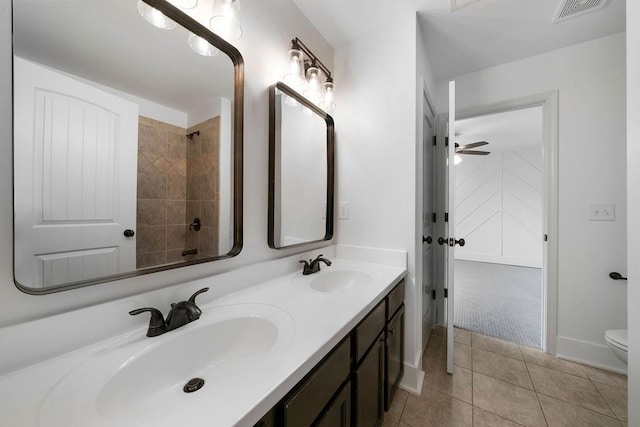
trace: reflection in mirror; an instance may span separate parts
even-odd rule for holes
[[[283,83],[278,83],[270,90],[270,146],[269,229],[268,241],[270,247],[278,249],[331,239],[333,234],[333,182],[334,160],[334,126],[332,118],[305,98]]]
[[[127,0],[57,1],[13,0],[14,57],[14,161],[15,277],[20,289],[35,293],[51,292],[236,255],[241,247],[241,199],[242,59],[237,51],[197,23],[206,21],[206,7],[211,8],[211,1],[202,1],[185,15],[166,1],[145,0],[178,23],[169,30],[150,25],[137,9],[146,3]],[[207,57],[189,46],[194,32],[209,48]]]

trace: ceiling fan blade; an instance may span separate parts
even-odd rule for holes
[[[480,142],[476,142],[460,146],[457,144],[455,145],[459,148],[464,150],[465,149],[475,148],[490,144],[486,141],[478,141]]]
[[[460,149],[455,151],[456,154],[460,154],[467,155],[465,154],[476,155],[488,155],[491,153],[487,151],[466,150],[464,150]]]

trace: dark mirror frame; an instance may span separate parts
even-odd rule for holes
[[[195,34],[203,38],[230,58],[234,66],[234,99],[233,112],[234,116],[233,131],[233,235],[233,246],[229,252],[223,255],[161,266],[135,270],[130,272],[107,276],[95,279],[41,289],[30,288],[19,283],[15,279],[15,216],[14,220],[14,247],[13,256],[14,282],[18,289],[28,294],[35,295],[41,295],[55,293],[138,276],[234,257],[241,252],[243,244],[243,135],[244,101],[244,64],[242,56],[236,48],[170,3],[166,0],[141,0],[157,9],[178,24]],[[14,189],[14,205],[17,196]],[[12,127],[16,125],[12,122]]]
[[[282,82],[278,82],[270,87],[269,96],[269,194],[268,217],[268,246],[273,249],[288,249],[307,245],[332,239],[333,235],[334,205],[334,167],[335,145],[335,128],[333,118],[328,114],[296,91]],[[327,164],[326,222],[325,236],[321,239],[285,246],[276,246],[275,241],[275,190],[276,160],[275,156],[276,150],[276,114],[277,90],[293,98],[316,114],[326,122]]]

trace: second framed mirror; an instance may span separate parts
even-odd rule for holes
[[[288,248],[331,239],[333,235],[334,173],[334,122],[331,116],[327,114],[293,89],[283,83],[279,82],[270,88],[270,96],[269,139],[270,143],[269,160],[269,180],[268,243],[271,248],[278,249]]]

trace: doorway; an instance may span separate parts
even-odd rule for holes
[[[455,188],[455,234],[467,243],[455,250],[455,317],[453,326],[531,347],[541,348],[543,253],[543,109],[540,105],[476,116],[456,121]]]
[[[558,149],[558,92],[554,91],[505,101],[493,104],[457,111],[457,120],[462,121],[471,118],[537,107],[542,109],[542,228],[541,238],[542,242],[542,284],[540,294],[540,346],[544,352],[556,355],[557,319],[557,265],[558,243],[558,173],[557,169]],[[444,198],[447,191],[447,155],[446,142],[448,114],[440,114],[438,118],[437,156],[438,160],[437,213],[447,214],[451,226],[455,224],[457,214],[455,197]],[[457,246],[446,249],[446,245],[438,253],[436,262],[438,266],[436,285],[437,292],[438,324],[447,325],[447,313],[452,312],[455,319],[455,274],[447,275],[444,267],[450,258],[456,259]],[[437,229],[445,238],[446,230],[445,223],[438,222]],[[446,291],[452,298],[447,298],[444,293]],[[455,239],[462,237],[456,234]],[[442,287],[444,292],[439,292]],[[449,164],[453,165],[453,159]]]

